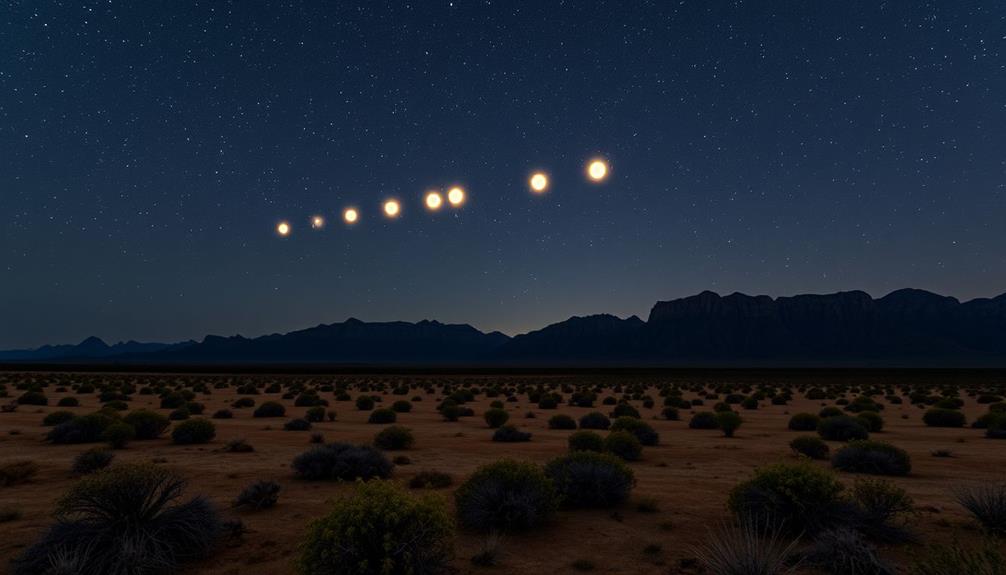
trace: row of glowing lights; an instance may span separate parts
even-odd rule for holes
[[[608,177],[610,170],[607,162],[602,159],[594,159],[588,163],[586,170],[587,176],[592,182],[601,182]],[[544,194],[548,189],[550,184],[548,174],[539,171],[532,174],[527,182],[531,191],[536,194]],[[459,208],[464,204],[467,196],[466,192],[461,186],[456,186],[449,189],[446,193],[446,203],[453,208]],[[427,209],[432,212],[439,211],[444,205],[444,194],[438,191],[430,191],[425,195],[424,202]],[[396,199],[389,199],[384,201],[382,207],[385,217],[393,219],[399,217],[401,213],[401,203]],[[354,207],[348,207],[343,211],[342,218],[347,225],[352,225],[358,222],[360,218],[360,211]],[[292,225],[285,220],[277,224],[276,231],[281,237],[288,237],[292,231]],[[311,227],[316,230],[324,228],[326,222],[324,216],[316,215],[311,218]]]

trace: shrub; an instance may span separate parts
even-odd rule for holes
[[[678,408],[670,406],[662,408],[661,414],[665,419],[673,421],[679,421],[680,417]]]
[[[46,415],[43,419],[42,425],[46,427],[52,427],[71,420],[76,416],[71,412],[67,411],[55,411]]]
[[[859,532],[846,528],[824,530],[818,534],[807,554],[807,562],[835,575],[896,575],[895,571],[890,568],[879,556],[876,548],[864,539]]]
[[[386,424],[395,423],[397,419],[397,415],[395,411],[387,408],[380,408],[382,409],[377,409],[371,412],[368,418],[368,423],[375,424]]]
[[[626,431],[615,431],[608,434],[604,439],[604,450],[628,461],[636,461],[641,458],[642,450],[642,445],[636,436]]]
[[[7,462],[0,464],[0,487],[5,487],[27,482],[30,479],[38,472],[39,468],[38,464],[29,460],[21,460]]]
[[[246,507],[255,510],[260,510],[273,507],[277,502],[281,488],[279,484],[273,481],[256,481],[243,489],[236,499],[234,505],[236,507]]]
[[[268,401],[259,405],[253,412],[253,417],[258,418],[279,417],[283,417],[286,412],[285,408],[281,403],[273,401]]]
[[[546,465],[545,472],[553,482],[562,505],[573,508],[598,507],[610,507],[626,501],[635,482],[633,471],[619,459],[610,455],[585,451],[579,451],[553,460]]]
[[[503,425],[508,421],[510,416],[504,409],[497,408],[493,408],[487,410],[484,414],[484,418],[488,426],[493,429],[498,428]]]
[[[602,413],[598,412],[592,412],[582,416],[579,421],[579,425],[580,429],[587,429],[608,430],[611,425],[610,419]]]
[[[216,433],[214,423],[207,419],[198,418],[188,420],[176,425],[172,432],[172,439],[174,443],[182,445],[207,443],[215,437]]]
[[[17,400],[18,404],[23,405],[27,405],[44,406],[48,405],[48,399],[44,393],[37,391],[28,391],[20,396]]]
[[[313,423],[323,422],[325,420],[326,410],[324,406],[313,406],[306,410],[304,417],[306,421]]]
[[[619,418],[623,417],[640,418],[640,413],[631,405],[625,402],[620,402],[615,407],[610,414],[610,418]]]
[[[116,418],[108,413],[99,411],[91,414],[76,417],[54,427],[46,436],[48,441],[59,444],[70,444],[101,442],[105,429],[117,420]]]
[[[454,523],[443,500],[433,495],[414,498],[393,482],[377,481],[360,485],[352,496],[337,500],[328,515],[311,523],[297,564],[301,574],[310,575],[433,574],[446,571],[452,558]]]
[[[869,433],[862,421],[852,416],[840,415],[841,416],[828,417],[821,420],[818,426],[818,433],[823,439],[837,441],[865,440],[869,438]]]
[[[584,430],[580,430],[570,435],[568,439],[568,447],[570,451],[585,451],[600,452],[604,451],[604,439],[596,432]]]
[[[239,438],[228,441],[222,449],[222,451],[230,453],[247,453],[254,452],[254,447],[244,439]]]
[[[706,542],[692,550],[699,563],[708,573],[727,575],[788,575],[797,569],[789,564],[798,540],[787,542],[778,529],[752,520],[746,520],[733,527],[728,526],[711,533]]]
[[[369,411],[374,408],[375,404],[373,397],[364,395],[358,397],[355,402],[357,409],[361,411]]]
[[[380,450],[367,446],[355,446],[343,443],[332,443],[327,445],[315,447],[297,456],[291,465],[298,477],[310,480],[347,480],[381,478],[389,477],[393,469],[393,465]]]
[[[183,503],[178,501],[184,490],[185,482],[169,472],[152,465],[120,465],[84,477],[77,481],[57,503],[57,523],[46,532],[38,542],[24,550],[12,563],[12,575],[52,573],[53,558],[59,557],[61,573],[88,573],[145,575],[178,571],[181,563],[200,559],[208,555],[223,529],[217,513],[206,499],[198,497]]]
[[[380,449],[387,450],[401,450],[410,449],[413,445],[415,440],[412,431],[405,427],[396,425],[387,427],[376,434],[374,441],[374,446]]]
[[[821,418],[818,415],[810,413],[798,413],[791,417],[788,424],[788,429],[795,431],[816,431]]]
[[[949,546],[938,546],[930,547],[925,554],[914,562],[911,569],[911,575],[1006,575],[1006,559],[992,542],[986,542],[980,547],[975,549],[965,548],[956,543]]]
[[[122,420],[133,427],[135,432],[135,438],[138,440],[149,440],[159,438],[169,426],[170,422],[167,417],[157,412],[149,410],[138,410],[130,412]]]
[[[121,422],[117,422],[110,425],[106,428],[103,435],[106,442],[114,449],[122,449],[126,447],[128,443],[135,438],[135,429],[129,424]]]
[[[412,403],[407,400],[399,400],[392,403],[392,408],[395,412],[400,413],[406,413],[411,412],[412,408]]]
[[[870,433],[882,432],[884,425],[884,420],[877,412],[871,411],[862,411],[857,414],[856,418],[861,421]]]
[[[169,413],[168,418],[173,421],[181,421],[189,419],[191,414],[186,407],[176,409]]]
[[[829,446],[816,436],[800,436],[792,440],[789,445],[794,452],[812,459],[821,460],[828,458],[830,451]]]
[[[909,455],[902,449],[883,442],[864,440],[854,440],[838,451],[832,457],[832,466],[837,469],[848,472],[899,476],[908,474],[912,468]]]
[[[505,425],[497,428],[492,437],[492,441],[497,442],[523,442],[530,441],[532,434],[528,432],[523,432],[511,425]]]
[[[828,406],[820,410],[818,414],[821,419],[825,419],[833,417],[842,416],[843,414],[842,410],[837,407],[833,406]]]
[[[455,404],[451,404],[449,405],[445,405],[439,410],[446,421],[457,421],[462,414],[462,410],[461,407]]]
[[[72,472],[82,475],[93,473],[109,466],[113,460],[115,456],[113,452],[107,449],[100,448],[85,451],[77,455],[74,460],[72,467]]]
[[[709,412],[698,412],[692,416],[689,422],[689,428],[694,429],[718,429],[718,424],[715,413]]]
[[[549,419],[548,424],[549,429],[566,430],[575,430],[577,426],[576,420],[565,414],[556,414]]]
[[[752,478],[739,484],[729,493],[728,506],[732,512],[743,519],[765,522],[771,525],[779,525],[793,533],[804,531],[815,531],[830,524],[836,508],[841,502],[842,485],[833,474],[808,463],[780,463],[759,468]]]
[[[216,411],[215,411],[211,417],[214,419],[233,419],[233,413],[228,409],[221,409]]]
[[[643,446],[653,446],[659,444],[659,434],[647,423],[639,419],[628,417],[620,417],[612,423],[611,430],[614,432],[621,431],[625,431],[634,435]]]
[[[538,465],[505,459],[481,467],[455,491],[455,501],[460,522],[465,527],[479,531],[502,530],[522,530],[537,526],[549,519],[558,506],[558,500],[553,483]]]
[[[284,424],[284,430],[289,431],[307,431],[311,429],[312,425],[309,421],[305,419],[296,418],[288,421]]]
[[[715,414],[718,426],[723,432],[726,437],[733,437],[735,432],[741,425],[743,421],[740,415],[732,411],[727,411]]]
[[[80,403],[77,397],[63,397],[58,401],[57,406],[60,407],[79,407]]]
[[[957,501],[975,517],[989,534],[999,536],[1006,535],[1006,484],[978,484],[957,489],[955,494]]]
[[[855,507],[854,513],[850,513],[849,525],[873,539],[894,542],[903,542],[911,538],[904,526],[893,523],[894,518],[914,512],[914,503],[911,497],[901,488],[888,481],[880,479],[859,479],[854,485],[851,495],[851,500]]]
[[[934,427],[962,427],[966,424],[966,419],[963,413],[954,409],[938,408],[933,408],[926,411],[923,417],[923,421],[927,426]]]
[[[409,480],[409,486],[414,489],[425,488],[430,488],[439,489],[449,487],[453,482],[452,477],[448,474],[443,472],[426,470],[428,471],[422,471]]]

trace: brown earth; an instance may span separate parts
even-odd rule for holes
[[[657,405],[648,409],[631,402],[660,434],[660,446],[644,448],[644,460],[631,464],[638,481],[631,502],[613,511],[561,511],[549,526],[526,534],[506,536],[501,566],[478,569],[470,563],[483,538],[463,531],[457,536],[455,565],[460,573],[488,572],[521,574],[576,573],[570,563],[581,558],[594,562],[598,573],[649,574],[696,573],[684,560],[695,556],[689,547],[702,542],[709,530],[730,519],[724,506],[729,490],[761,464],[795,459],[786,444],[799,433],[786,430],[789,415],[804,411],[817,412],[827,402],[806,400],[798,391],[788,406],[774,406],[763,400],[758,410],[741,410],[745,422],[732,440],[718,432],[687,428],[688,410],[681,410],[682,421],[660,420],[661,398],[650,388]],[[285,418],[254,419],[250,409],[234,409],[235,419],[216,420],[217,438],[202,446],[174,446],[168,438],[133,443],[116,453],[117,463],[156,460],[189,478],[188,495],[204,494],[225,508],[245,485],[259,479],[272,479],[283,485],[278,506],[261,512],[226,512],[242,519],[250,531],[239,544],[223,548],[211,559],[186,571],[205,574],[292,574],[292,562],[308,522],[326,512],[326,502],[347,495],[353,485],[294,479],[290,461],[308,448],[310,432],[284,432],[283,423],[307,410],[273,393],[253,396],[257,403],[280,399],[288,409]],[[886,429],[874,437],[906,449],[913,459],[912,475],[893,480],[908,491],[921,511],[912,523],[926,543],[978,540],[979,532],[952,495],[953,486],[972,481],[1006,480],[1006,441],[985,440],[981,430],[928,428],[921,422],[922,408],[908,404],[887,405],[883,413]],[[398,415],[398,423],[414,430],[417,445],[406,453],[413,464],[395,467],[394,478],[406,481],[422,469],[449,472],[458,484],[478,466],[507,456],[542,463],[567,451],[566,440],[571,431],[548,430],[546,421],[557,412],[577,417],[594,410],[609,412],[612,406],[581,408],[562,405],[556,410],[541,410],[521,395],[518,402],[505,404],[513,424],[534,434],[530,443],[494,443],[481,415],[491,400],[481,396],[472,406],[477,416],[446,423],[435,409],[441,393],[428,394],[419,389],[404,397],[423,396],[410,413]],[[53,502],[75,479],[70,469],[74,456],[94,445],[52,445],[44,442],[43,415],[58,410],[56,400],[72,393],[57,393],[48,388],[49,407],[22,405],[14,413],[0,413],[0,462],[29,459],[42,467],[29,483],[0,488],[0,507],[20,510],[22,518],[0,524],[0,560],[14,556],[50,523]],[[326,441],[369,443],[382,426],[367,423],[368,413],[356,410],[353,402],[335,402],[331,392],[320,393],[337,413],[336,422],[315,423],[312,430],[323,433]],[[577,384],[578,379],[609,377],[612,384],[642,380],[632,376],[563,376],[499,375],[508,383],[553,381]],[[829,384],[928,384],[934,380],[904,374],[891,381],[879,376],[830,377]],[[206,415],[229,406],[238,396],[232,386],[196,399],[206,405]],[[221,453],[219,448],[234,438],[244,438],[256,448],[254,453]],[[914,545],[883,549],[884,555],[901,564],[919,550]],[[130,408],[158,408],[157,396],[134,394]],[[408,381],[414,376],[349,376],[343,381]],[[74,413],[88,413],[100,407],[96,395],[84,395]],[[986,410],[963,394],[969,422]],[[658,512],[641,512],[634,504],[643,497],[657,500]],[[775,379],[766,383],[814,384],[814,376]],[[672,376],[643,379],[647,384],[696,381]],[[288,381],[288,376],[254,375],[242,380]],[[973,384],[967,374],[951,376],[963,388]],[[420,379],[444,381],[467,379],[458,374]],[[78,381],[100,381],[104,374],[80,374]],[[494,376],[478,375],[466,378],[484,386]],[[157,375],[129,375],[142,386]],[[297,376],[318,383],[341,376]],[[933,457],[934,450],[949,450],[953,457]],[[659,553],[643,553],[650,544],[660,545]],[[223,376],[206,375],[211,386]],[[843,473],[842,480],[850,485],[854,477]],[[388,395],[385,405],[403,397]],[[980,386],[995,385],[982,376]],[[8,384],[9,395],[20,394]]]

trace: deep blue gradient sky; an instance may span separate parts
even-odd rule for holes
[[[213,333],[255,335],[341,320],[440,319],[513,334],[580,313],[646,314],[653,302],[707,290],[773,295],[863,289],[877,296],[910,285],[967,299],[1006,292],[1006,4],[999,2],[845,1],[841,2],[577,1],[151,2],[13,2],[0,10],[0,348],[75,341],[92,334],[108,339],[177,340]],[[457,182],[465,184],[470,198],[463,210],[431,215],[420,207],[424,190]],[[583,165],[595,153],[611,159],[612,177],[601,187],[584,182]],[[534,167],[550,171],[553,186],[545,196],[530,195],[525,180]],[[397,222],[379,218],[379,202],[390,195],[402,199],[404,214]],[[351,230],[337,216],[348,203],[362,208],[362,222]],[[307,219],[316,212],[330,218],[325,231],[311,232]],[[280,240],[273,229],[282,218],[295,225],[292,236]]]

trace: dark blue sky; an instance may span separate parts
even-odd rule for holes
[[[176,340],[212,333],[256,335],[356,317],[367,320],[431,318],[513,333],[582,313],[646,314],[653,302],[707,289],[776,295],[864,288],[876,296],[906,285],[966,298],[1006,292],[1006,4],[997,1],[925,2],[499,1],[329,2],[40,2],[24,0],[0,10],[0,348],[79,340],[92,333],[107,339]],[[470,197],[464,209],[429,215],[420,206],[425,189],[463,183]],[[597,153],[611,159],[611,178],[601,187],[584,182],[583,163]],[[534,167],[550,171],[553,188],[543,197],[529,194],[525,180]],[[403,201],[403,216],[394,222],[378,217],[381,200],[392,195]],[[349,203],[361,208],[362,222],[348,230],[337,217]],[[317,212],[329,217],[325,231],[311,232],[307,219]],[[273,229],[284,218],[295,226],[292,236],[280,240]]]

